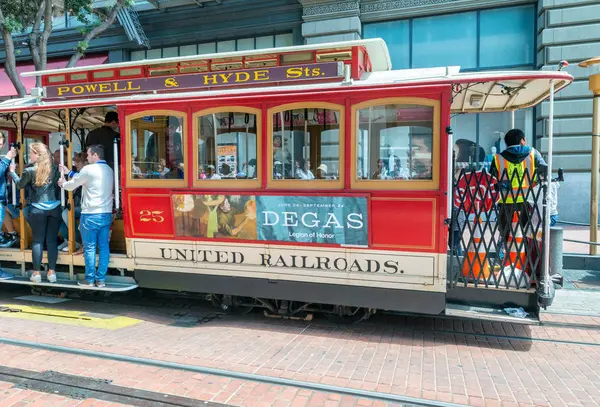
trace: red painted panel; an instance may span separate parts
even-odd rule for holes
[[[435,251],[437,244],[436,234],[437,218],[436,198],[372,197],[371,202],[370,222],[371,228],[372,244],[374,248],[386,248],[413,251]]]
[[[174,231],[172,209],[171,199],[169,194],[138,194],[132,193],[127,195],[128,201],[128,217],[131,230],[131,234],[135,237],[148,237],[153,238],[174,237]]]

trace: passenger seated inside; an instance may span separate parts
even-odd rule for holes
[[[152,133],[146,145],[146,162],[152,163],[149,176],[155,178],[176,179],[184,179],[183,164],[183,147],[181,134],[179,131],[181,124],[179,118],[172,116],[168,116],[166,130],[163,138],[155,132]],[[162,141],[164,149],[158,148]],[[160,151],[163,151],[163,155],[159,156]]]
[[[310,180],[315,179],[315,177],[310,168],[310,160],[308,159],[305,160],[303,159],[299,160],[295,160],[296,172],[296,178],[304,180]]]
[[[205,179],[212,180],[210,179],[214,180],[221,179],[221,176],[215,172],[215,166],[213,165],[208,165],[206,169]]]

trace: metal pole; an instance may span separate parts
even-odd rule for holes
[[[543,212],[544,216],[543,261],[543,267],[541,279],[537,288],[538,298],[539,305],[545,309],[552,304],[555,294],[555,289],[554,284],[550,277],[550,209],[548,206],[548,195],[552,178],[553,140],[554,97],[555,85],[554,80],[550,80],[550,87],[549,117],[548,136],[548,143],[547,174],[545,182],[545,186],[547,191]]]
[[[563,265],[563,229],[559,227],[551,227],[550,230],[550,235],[548,239],[550,242],[550,257],[551,275],[562,275]]]
[[[590,240],[592,243],[589,251],[590,255],[597,255],[597,245],[593,244],[598,242],[598,176],[600,169],[600,75],[600,70],[598,66],[600,63],[600,57],[596,57],[581,62],[577,65],[582,68],[589,68],[593,69],[595,73],[589,76],[589,89],[594,93],[593,104],[592,144],[591,177],[590,216]]]
[[[63,168],[65,164],[64,159],[64,145],[61,140],[59,145],[60,157],[60,164]],[[65,191],[63,187],[61,187],[61,209],[65,209]],[[65,179],[63,171],[60,172],[60,178],[62,179],[63,183]],[[63,238],[65,238],[64,235]]]
[[[514,129],[515,127],[515,112],[513,109],[511,112],[511,122],[510,129]]]
[[[598,242],[598,176],[600,169],[600,93],[595,93],[593,101],[593,117],[592,140],[591,180],[590,214],[590,242]],[[590,255],[597,255],[598,247],[595,245],[590,245]]]
[[[118,152],[120,140],[120,138],[116,137],[113,142],[114,171],[113,173],[114,177],[114,191],[115,207],[118,211],[120,208],[120,196],[119,173],[119,156]]]
[[[548,195],[550,192],[552,177],[553,151],[553,130],[554,108],[554,97],[555,85],[553,79],[550,83],[549,118],[548,135],[547,176],[546,180]],[[545,235],[544,244],[545,245],[544,252],[544,275],[547,281],[549,280],[550,272],[550,257],[549,253],[550,243],[550,209],[548,206],[548,200],[546,197],[546,209],[544,212],[545,217],[544,228],[544,237]]]

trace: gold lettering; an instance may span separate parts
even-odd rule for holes
[[[89,84],[85,85],[86,90],[88,93],[92,93],[96,92],[97,86],[97,84]],[[101,84],[100,86],[102,86]]]
[[[57,92],[58,92],[58,96],[62,96],[65,93],[70,91],[70,87],[68,86],[61,86],[63,87],[58,87]]]
[[[302,73],[303,74],[302,68],[288,68],[286,72],[286,78],[294,79],[302,77]]]
[[[100,84],[99,87],[99,92],[109,92],[111,91],[111,87],[110,84]]]
[[[229,77],[230,79],[233,75],[233,73],[229,73],[231,74],[220,74],[219,76],[223,79],[223,83],[229,83]]]
[[[138,87],[133,87],[133,83],[132,81],[128,81],[127,84],[127,90],[130,91],[135,90],[139,90],[141,89],[141,85],[136,86]]]
[[[173,78],[166,78],[165,81],[164,86],[167,88],[179,87],[179,85],[177,81]]]
[[[269,80],[269,71],[267,70],[259,70],[254,72],[254,80],[257,81]]]
[[[312,68],[312,73],[310,74],[314,77],[317,76],[321,76],[321,73],[320,68],[314,68],[313,70]]]
[[[72,89],[72,93],[75,94],[81,94],[85,91],[84,90],[83,86],[79,86],[78,84],[78,86],[74,86]]]
[[[250,78],[250,77],[249,73],[245,72],[236,72],[235,75],[235,82],[238,83],[243,82],[247,82]],[[242,74],[243,75],[245,76],[243,80],[242,78]]]
[[[217,79],[217,75],[215,74],[211,75],[208,75],[204,76],[204,85],[209,85],[210,83],[208,82],[212,81],[212,84],[216,85],[217,83],[218,85]]]
[[[123,88],[119,88],[119,82],[113,82],[113,91],[119,92],[122,91],[127,91],[128,89],[125,85],[124,83]],[[127,82],[130,84],[131,84],[131,82]]]

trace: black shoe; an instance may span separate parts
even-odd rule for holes
[[[16,233],[12,234],[12,233],[5,237],[3,241],[0,241],[0,248],[9,248],[13,246],[18,242],[19,238],[19,237]]]
[[[0,233],[0,245],[2,245],[6,243],[8,239],[8,236],[6,234],[2,233]]]

